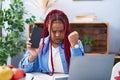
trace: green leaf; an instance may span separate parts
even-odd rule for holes
[[[5,9],[1,10],[0,8],[0,27],[2,27],[5,31],[6,35],[5,35],[1,37],[0,38],[0,65],[6,62],[7,56],[10,54],[12,57],[16,55],[21,52],[25,51],[26,47],[26,41],[24,37],[24,34],[21,33],[25,31],[25,25],[24,25],[25,23],[29,24],[33,24],[35,20],[35,16],[30,16],[30,17],[26,19],[25,20],[24,15],[28,15],[24,8],[24,6],[22,0],[12,0],[12,3],[8,5],[11,6],[7,9]],[[5,24],[5,22],[7,24],[7,28]],[[6,1],[8,0],[4,0]]]

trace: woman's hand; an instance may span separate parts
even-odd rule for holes
[[[33,48],[31,47],[32,43],[30,42],[30,38],[29,38],[26,43],[27,49],[30,53],[29,60],[30,62],[34,61],[34,60],[37,56],[40,49],[40,45],[39,48]]]
[[[74,48],[75,45],[78,44],[79,35],[77,31],[74,31],[69,34],[68,39],[70,43],[72,48]]]

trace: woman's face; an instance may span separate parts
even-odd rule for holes
[[[48,26],[49,35],[50,33],[51,30],[51,35],[53,45],[54,44],[58,44],[59,43],[64,39],[65,31],[63,23],[61,21],[57,20],[58,21],[54,21],[51,27],[51,29],[50,31],[50,26]]]

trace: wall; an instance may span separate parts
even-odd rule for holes
[[[109,22],[109,51],[116,52],[118,52],[119,51],[120,53],[120,37],[117,36],[120,34],[120,21],[119,23],[120,19],[120,12],[119,7],[120,7],[119,3],[120,5],[120,0],[109,0],[93,1],[81,1],[65,0],[58,0],[56,4],[53,4],[55,5],[50,8],[52,9],[48,9],[48,11],[55,8],[63,10],[68,16],[71,23],[72,21],[73,23],[75,15],[87,13],[91,13],[95,15],[97,17],[97,21],[108,22]],[[40,21],[40,17],[42,14],[41,10],[39,9],[35,9],[34,5],[33,7],[28,5],[26,5],[26,9],[32,13],[33,15],[37,16],[37,21]]]

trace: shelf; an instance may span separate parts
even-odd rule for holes
[[[85,23],[81,22],[77,23],[79,22],[75,23],[77,22],[71,22],[70,25],[71,31],[75,31],[74,30],[78,32],[80,37],[80,40],[83,35],[87,35],[91,36],[94,40],[92,48],[92,50],[91,55],[92,53],[97,54],[95,53],[104,54],[108,54],[108,31],[109,25],[108,27],[108,22],[83,22]],[[43,23],[37,22],[34,24],[40,27],[43,28]],[[33,25],[29,25],[29,36],[31,34]]]
[[[73,22],[74,23],[70,23],[71,31],[75,31],[74,30],[78,32],[80,36],[80,40],[84,35],[88,35],[92,37],[94,41],[93,43],[91,55],[92,53],[97,54],[95,53],[104,54],[108,54],[108,23],[106,22],[86,22],[82,23],[84,22],[77,23]]]

